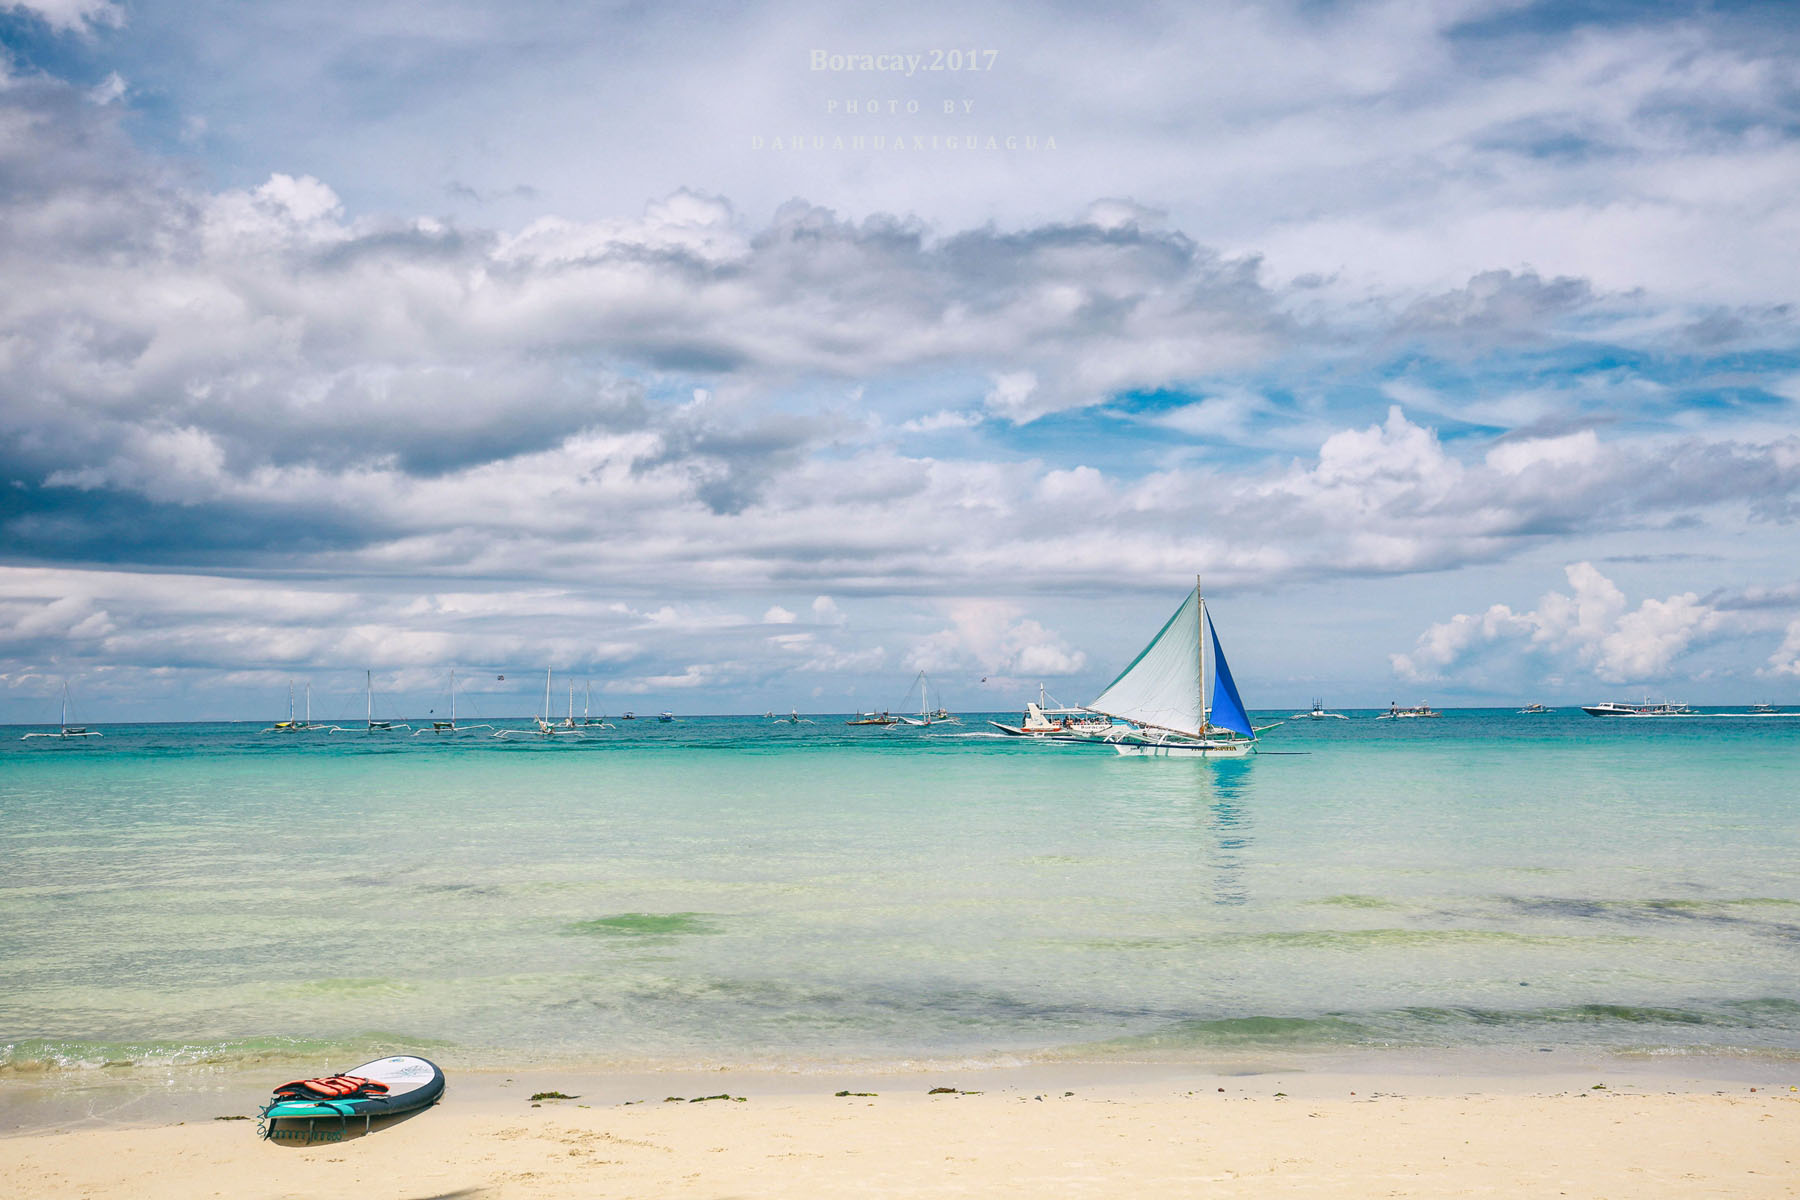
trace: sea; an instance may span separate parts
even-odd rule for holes
[[[272,733],[255,724],[102,725],[99,739],[28,739],[0,729],[0,1078],[78,1078],[105,1071],[173,1072],[276,1063],[335,1069],[387,1053],[421,1053],[450,1068],[884,1070],[943,1064],[1172,1063],[1208,1067],[1354,1053],[1800,1058],[1800,718],[1596,719],[1569,708],[1545,715],[1450,709],[1438,720],[1286,719],[1243,761],[1156,759],[1000,736],[981,714],[929,728],[848,727],[844,718],[680,717],[552,738],[387,731]]]

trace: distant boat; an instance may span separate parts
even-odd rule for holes
[[[1376,719],[1403,719],[1426,718],[1441,718],[1442,713],[1423,705],[1405,709],[1399,708],[1395,702],[1391,702],[1390,709],[1386,712],[1378,715]]]
[[[1077,707],[1067,707],[1056,704],[1041,682],[1038,702],[1029,702],[1017,726],[989,720],[990,725],[1006,734],[1055,741],[1103,741],[1116,728],[1112,718]]]
[[[1531,703],[1518,710],[1518,714],[1527,715],[1543,715],[1556,711],[1548,708],[1540,703]]]
[[[658,721],[662,723],[668,723],[673,722],[675,718],[672,712],[664,711],[659,714]]]
[[[909,726],[920,727],[936,724],[961,724],[942,704],[941,699],[935,709],[931,706],[928,675],[921,669],[907,694],[909,700],[915,688],[919,694],[919,709],[916,717],[902,716],[896,719],[901,723]]]
[[[366,670],[366,732],[386,732],[398,729],[410,729],[411,725],[386,720],[376,721],[373,716],[372,671]]]
[[[563,735],[578,735],[581,731],[574,727],[572,716],[572,690],[570,694],[570,713],[567,721],[561,724],[551,721],[551,698],[552,668],[547,668],[542,711],[533,718],[534,728],[522,730],[516,729],[501,729],[494,732],[494,737],[504,739],[520,734],[548,737]]]
[[[1749,706],[1749,710],[1752,714],[1759,715],[1775,715],[1781,713],[1781,709],[1774,704],[1766,703],[1754,703]]]
[[[606,721],[603,714],[596,720],[589,715],[591,707],[591,682],[585,684],[583,717],[579,724],[584,727],[601,728],[616,728],[612,724]]]
[[[625,720],[627,721],[636,719],[634,713],[628,709],[622,715],[621,720]]]
[[[1583,706],[1582,711],[1590,716],[1601,717],[1629,717],[1633,718],[1656,717],[1678,717],[1695,715],[1686,704],[1665,702],[1651,703],[1647,699],[1642,703],[1636,704],[1610,701],[1591,706]]]
[[[291,681],[288,686],[287,720],[278,721],[263,732],[302,732],[312,730],[314,727],[310,721],[310,682],[305,687],[305,717],[297,721],[294,712],[294,690]]]
[[[493,729],[491,724],[480,724],[469,726],[459,726],[456,717],[456,677],[453,667],[449,673],[449,693],[450,715],[448,720],[432,720],[430,729],[421,729],[414,732],[415,737],[427,732],[439,734],[465,732],[481,729]]]
[[[70,725],[69,720],[70,697],[68,684],[65,680],[62,693],[58,732],[33,732],[22,735],[21,740],[36,738],[77,738],[100,737],[104,735],[80,725]]]
[[[859,711],[853,718],[844,723],[849,726],[890,726],[898,724],[898,720],[884,711],[879,713],[874,712],[866,713]]]
[[[1196,586],[1154,638],[1117,679],[1085,707],[1093,713],[1132,723],[1129,732],[1115,730],[1107,738],[1123,756],[1241,758],[1253,751],[1259,730],[1252,726],[1229,669],[1196,576]],[[1210,657],[1213,669],[1209,681],[1207,664]]]
[[[1324,710],[1321,699],[1315,698],[1310,711],[1305,713],[1293,714],[1293,719],[1348,719],[1345,715],[1329,712]]]

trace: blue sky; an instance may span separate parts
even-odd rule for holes
[[[1562,702],[1648,693],[1689,700],[1800,699],[1800,312],[1800,22],[1789,5],[1276,4],[1130,5],[1099,14],[1047,6],[330,4],[223,5],[13,0],[0,21],[0,720],[43,720],[68,677],[87,719],[270,716],[294,679],[350,704],[368,668],[399,711],[427,708],[455,665],[503,712],[534,707],[524,681],[546,666],[595,687],[596,706],[700,712],[892,706],[925,668],[957,708],[1013,708],[1042,681],[1068,701],[1089,698],[1203,575],[1251,705]],[[845,59],[913,54],[982,70],[814,71],[815,50]]]

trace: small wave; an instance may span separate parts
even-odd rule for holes
[[[274,1037],[183,1041],[90,1041],[71,1039],[25,1039],[0,1045],[0,1075],[40,1075],[97,1070],[192,1068],[233,1068],[264,1063],[304,1061],[334,1065],[341,1059],[374,1058],[398,1048],[429,1049],[449,1043],[382,1033],[366,1033],[339,1040]]]

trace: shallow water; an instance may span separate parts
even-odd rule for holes
[[[0,1073],[97,1066],[345,1059],[406,1048],[463,1066],[584,1064],[636,1069],[1052,1060],[1217,1062],[1247,1051],[1537,1049],[1800,1056],[1800,720],[1628,721],[1468,710],[1434,721],[1291,721],[1264,737],[1265,754],[1239,763],[1122,758],[1102,748],[1034,745],[981,733],[982,725],[886,730],[727,717],[644,722],[553,741],[396,734],[273,735],[234,725],[112,727],[84,742],[0,737]]]

